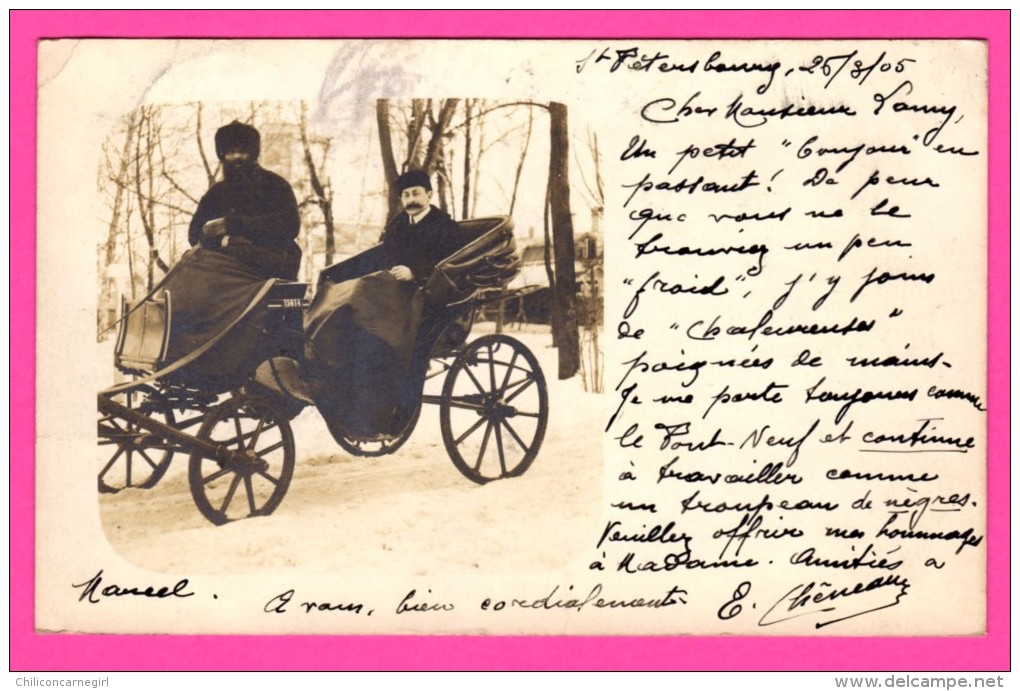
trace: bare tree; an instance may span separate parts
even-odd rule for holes
[[[588,128],[584,144],[591,156],[593,172],[593,180],[589,180],[585,173],[585,167],[580,161],[575,149],[575,157],[576,167],[579,172],[583,188],[586,192],[591,209],[601,215],[604,208],[604,201],[605,197],[603,180],[601,174],[601,157],[597,135]]]
[[[472,117],[478,121],[478,139],[474,159],[473,174],[474,180],[472,185],[471,202],[470,210],[465,208],[464,213],[469,217],[477,215],[477,209],[479,196],[481,171],[481,164],[482,156],[488,148],[486,141],[486,129],[483,125],[485,116],[483,112],[479,112]],[[479,107],[484,110],[483,104],[479,104]]]
[[[202,134],[202,122],[203,104],[200,102],[194,105],[196,110],[195,131],[195,138],[203,168],[205,172],[207,180],[207,187],[210,188],[215,184],[219,167],[219,163],[214,169],[210,164],[209,159],[205,151]]]
[[[445,160],[445,149],[443,144],[458,104],[459,99],[445,99],[435,103],[430,99],[413,99],[404,126],[406,149],[401,165],[397,165],[398,158],[392,133],[395,116],[394,110],[387,99],[379,99],[376,111],[384,171],[389,197],[389,217],[401,210],[399,196],[396,187],[396,180],[401,173],[411,169],[423,170],[431,176],[438,171],[442,174],[439,181],[440,186],[448,184],[448,173]],[[441,201],[446,199],[446,187],[442,187],[439,195]]]
[[[431,107],[428,111],[431,134],[426,148],[424,160],[417,166],[430,174],[439,168],[442,162],[441,157],[443,150],[443,141],[447,133],[458,104],[458,99],[447,99],[440,101],[438,114],[433,114]]]
[[[335,251],[335,243],[334,224],[332,204],[332,189],[328,179],[323,183],[314,161],[307,131],[307,105],[302,101],[300,111],[300,135],[305,162],[313,195],[311,202],[317,206],[322,214],[325,236],[325,265],[328,266],[333,263]],[[322,162],[319,166],[323,168],[328,157],[330,141],[327,137],[323,143]]]
[[[116,260],[118,237],[121,231],[122,211],[125,205],[125,190],[126,186],[123,182],[129,174],[130,153],[132,148],[136,125],[134,110],[127,116],[124,134],[124,141],[117,153],[118,163],[114,164],[107,153],[106,170],[102,172],[109,178],[100,182],[105,187],[107,182],[113,182],[113,197],[102,262],[99,268],[101,283],[99,303],[100,307],[97,311],[99,333],[103,334],[115,319],[113,284],[108,275],[109,270]],[[112,170],[116,164],[116,171]]]
[[[388,192],[388,217],[392,217],[399,209],[399,199],[395,193],[396,180],[400,173],[397,167],[393,144],[389,99],[378,99],[376,106],[376,117],[385,179]]]
[[[557,279],[554,265],[553,244],[551,228],[551,208],[550,204],[551,186],[551,178],[547,182],[543,210],[543,261],[549,289],[549,303],[551,334],[554,347],[559,348],[560,336],[562,329],[562,320],[559,314],[559,304],[556,298],[557,293],[556,284]]]
[[[559,378],[564,379],[574,376],[580,367],[575,250],[570,195],[569,164],[571,152],[566,105],[559,103],[540,103],[532,101],[504,102],[491,105],[473,100],[463,103],[464,121],[456,125],[451,124],[459,101],[452,99],[436,101],[417,99],[399,109],[387,100],[377,101],[376,113],[384,171],[389,192],[389,211],[391,216],[401,209],[395,188],[396,177],[404,170],[415,168],[437,175],[437,195],[439,204],[452,207],[456,201],[450,186],[450,167],[457,145],[463,146],[463,180],[461,212],[466,215],[475,214],[480,187],[481,158],[486,149],[523,130],[523,146],[513,174],[513,188],[506,191],[510,213],[516,208],[518,194],[533,127],[533,108],[537,106],[548,111],[550,119],[550,153],[545,220],[547,272],[552,294],[554,343],[559,350]],[[494,141],[487,138],[484,118],[497,110],[512,109],[518,112],[527,107],[527,123],[504,128]],[[399,142],[394,136],[395,131],[402,133]]]
[[[550,152],[548,208],[551,219],[556,281],[553,293],[554,317],[558,322],[557,346],[559,358],[558,378],[565,379],[575,376],[579,368],[579,338],[575,296],[576,292],[575,257],[572,217],[570,206],[569,160],[569,142],[567,118],[567,106],[552,101],[549,105],[550,123]]]
[[[161,257],[156,246],[156,221],[155,170],[153,156],[160,133],[159,125],[156,121],[158,114],[158,108],[151,106],[143,106],[140,111],[139,134],[135,139],[134,174],[134,182],[139,216],[148,246],[148,253],[146,273],[146,289],[151,290],[154,285],[154,270],[157,266],[164,273],[169,271],[169,267]]]
[[[530,144],[533,124],[533,109],[529,105],[528,110],[528,119],[527,130],[524,143],[521,149],[521,153],[514,180],[514,185],[508,212],[512,216],[516,203],[521,176]]]
[[[470,215],[470,209],[472,182],[472,111],[476,101],[475,99],[466,99],[464,103],[465,117],[464,142],[463,169],[463,193],[462,212],[466,217]],[[477,189],[477,185],[473,186]]]
[[[211,166],[201,142],[203,109],[201,103],[185,106],[142,105],[124,117],[123,129],[111,135],[106,144],[107,158],[101,181],[112,197],[105,246],[101,249],[100,268],[103,288],[100,293],[100,315],[115,311],[113,268],[118,260],[126,264],[132,298],[136,297],[137,287],[151,289],[159,279],[157,272],[167,272],[178,255],[178,229],[188,223],[200,195],[192,191],[212,183],[218,169]],[[193,147],[197,141],[199,149],[200,174]],[[145,239],[143,246],[135,242],[134,232]],[[113,144],[114,137],[122,141],[119,145]],[[100,336],[107,325],[101,324]]]
[[[600,344],[600,330],[603,318],[603,302],[601,282],[604,258],[600,248],[601,221],[604,211],[604,186],[601,174],[601,157],[597,135],[588,129],[586,144],[591,157],[593,170],[593,181],[589,181],[585,175],[585,167],[578,161],[577,167],[589,196],[592,216],[592,230],[583,264],[586,275],[587,292],[584,296],[582,323],[584,329],[582,341],[582,379],[586,389],[598,393],[603,392],[604,360]]]
[[[130,292],[132,301],[137,299],[137,293],[134,269],[134,264],[131,227],[132,209],[132,202],[130,197],[127,198],[127,212],[125,216],[125,251],[128,267],[128,272],[130,279]]]

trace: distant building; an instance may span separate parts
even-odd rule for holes
[[[520,251],[522,262],[521,271],[508,286],[508,290],[529,289],[529,293],[507,307],[507,319],[511,321],[517,320],[535,323],[549,323],[551,312],[551,294],[545,262],[545,240],[532,239],[523,243]],[[601,323],[604,279],[604,268],[603,242],[598,222],[593,213],[593,227],[591,231],[575,235],[575,275],[582,323]],[[535,238],[532,231],[528,238]]]

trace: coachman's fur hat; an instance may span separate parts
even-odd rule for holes
[[[431,192],[432,188],[429,176],[426,172],[419,170],[410,170],[400,175],[397,180],[396,186],[398,192],[402,192],[406,189],[420,186]]]
[[[254,160],[258,158],[260,151],[260,135],[257,129],[236,120],[218,129],[215,135],[215,147],[218,158],[222,160],[228,151],[238,149],[248,152]]]

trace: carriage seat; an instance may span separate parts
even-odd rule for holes
[[[520,272],[521,262],[516,252],[512,220],[509,216],[462,220],[458,225],[471,240],[455,253],[438,263],[425,285],[424,292],[432,304],[446,306],[457,304],[470,299],[483,290],[500,290]]]
[[[464,246],[452,255],[439,263],[426,285],[425,292],[433,305],[450,305],[465,301],[482,288],[501,288],[519,272],[520,262],[516,255],[513,234],[513,222],[510,216],[495,216],[463,220],[456,222],[464,237]],[[390,267],[385,263],[385,250],[380,244],[326,268],[320,273],[318,288],[364,276]]]
[[[159,295],[150,297],[140,304],[127,301],[125,296],[121,297],[121,320],[114,354],[116,366],[122,371],[130,374],[154,372],[165,360],[169,343],[171,316],[171,302],[169,290]]]

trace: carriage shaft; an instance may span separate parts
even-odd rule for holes
[[[229,461],[235,453],[219,444],[205,441],[148,417],[99,393],[98,398],[99,413],[114,416],[130,421],[142,429],[162,437],[167,441],[175,444],[183,451],[187,453],[197,453],[205,457],[215,460]]]

